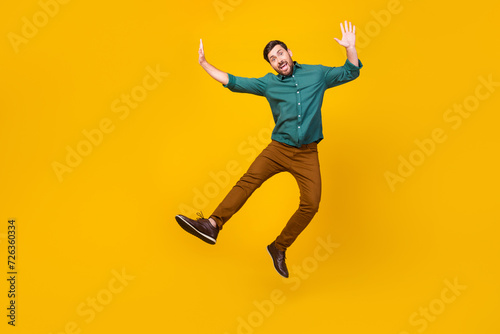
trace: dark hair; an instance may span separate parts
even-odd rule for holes
[[[277,45],[281,45],[285,50],[288,50],[288,48],[284,42],[277,40],[272,40],[265,46],[263,54],[264,55],[264,59],[269,63],[270,63],[268,56],[269,52]]]

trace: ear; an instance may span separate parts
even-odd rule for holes
[[[289,49],[287,50],[291,58],[293,56],[292,51]]]

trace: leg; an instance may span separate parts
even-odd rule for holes
[[[294,157],[294,162],[290,171],[297,181],[300,191],[300,202],[298,210],[292,216],[281,233],[276,239],[275,243],[277,250],[285,251],[291,245],[310,222],[318,210],[321,196],[321,177],[317,149],[316,145],[310,144],[305,149],[301,149]]]
[[[279,151],[275,142],[271,142],[260,154],[251,165],[248,170],[241,178],[226,196],[210,217],[215,220],[219,229],[241,208],[254,191],[262,185],[262,183],[274,175],[285,170],[286,170],[287,159],[286,155]]]

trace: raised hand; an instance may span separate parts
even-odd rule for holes
[[[355,26],[351,25],[351,22],[349,22],[345,21],[345,28],[340,22],[340,26],[342,34],[342,39],[340,40],[336,38],[334,38],[340,45],[345,47],[347,48],[356,46],[355,45]]]
[[[209,64],[205,58],[203,43],[201,39],[200,38],[199,55],[199,63],[203,68],[211,77],[224,85],[227,85],[229,81],[229,77],[227,73],[220,70],[214,67],[213,65]]]
[[[204,49],[202,39],[200,39],[199,54],[199,63],[200,65],[205,62],[206,62],[204,51]]]

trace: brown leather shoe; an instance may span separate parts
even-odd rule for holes
[[[276,248],[275,246],[275,242],[274,242],[267,246],[267,249],[273,260],[273,263],[276,270],[280,275],[286,278],[290,277],[289,276],[288,270],[285,261],[286,257],[285,255],[285,251],[281,251]]]
[[[177,215],[175,218],[178,223],[184,230],[193,235],[210,244],[215,245],[216,241],[219,231],[218,227],[213,227],[209,220],[204,218],[203,215],[199,214],[200,218],[193,220],[189,218],[182,215]]]

